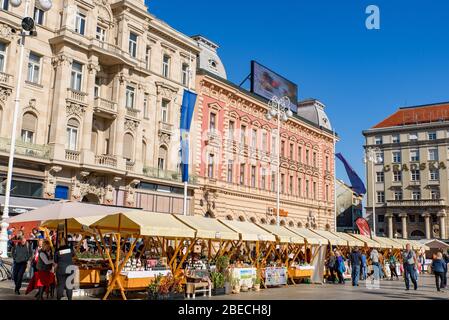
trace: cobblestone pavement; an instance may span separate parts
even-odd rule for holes
[[[321,285],[313,284],[301,284],[293,286],[266,289],[259,292],[243,292],[240,294],[235,294],[210,298],[197,296],[197,300],[239,300],[243,299],[254,300],[406,300],[410,299],[431,300],[439,300],[444,299],[449,300],[449,291],[437,293],[434,283],[434,277],[430,275],[422,275],[419,279],[419,287],[418,291],[411,290],[406,292],[403,280],[396,281],[382,280],[379,289],[371,289],[362,281],[358,287],[352,287],[348,281],[345,285],[331,284],[325,284]],[[26,286],[25,282],[22,290],[22,294],[18,296],[13,293],[13,286],[11,281],[0,282],[0,300],[34,300],[34,294],[25,295],[24,292]],[[87,297],[76,297],[77,300],[92,300],[101,299],[98,297]],[[137,297],[129,296],[130,300]],[[142,299],[146,295],[140,295]]]

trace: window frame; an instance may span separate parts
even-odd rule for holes
[[[128,51],[129,55],[133,58],[137,58],[138,48],[138,43],[139,35],[136,33],[132,31],[130,31],[128,37]],[[135,39],[131,38],[135,35]]]
[[[33,51],[30,51],[28,59],[27,76],[27,81],[31,83],[38,84],[40,84],[41,80],[42,60],[43,56],[42,56],[38,54]],[[32,56],[37,58],[39,60],[37,61],[32,61]],[[37,75],[37,79],[35,79],[36,77]],[[37,67],[37,72],[36,70]]]
[[[87,19],[87,15],[78,9],[75,16],[75,26],[74,31],[79,34],[84,36],[86,31]]]
[[[127,85],[125,90],[125,107],[128,109],[134,110],[136,98],[136,91],[135,87],[128,85]],[[131,104],[131,105],[129,104],[130,102]]]
[[[163,55],[162,64],[162,76],[165,78],[170,78],[170,70],[171,60],[171,56],[167,54],[165,54]]]
[[[84,64],[78,61],[74,61],[72,62],[71,75],[70,84],[70,88],[75,91],[81,92],[83,88],[84,68]],[[80,70],[75,69],[74,67],[75,65],[79,65],[80,66]],[[76,87],[78,83],[79,87]]]

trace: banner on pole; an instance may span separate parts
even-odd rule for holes
[[[190,130],[197,96],[198,95],[188,90],[184,90],[183,99],[181,109],[181,122],[180,126],[181,142],[181,155],[182,177],[182,182],[189,182],[189,152]]]

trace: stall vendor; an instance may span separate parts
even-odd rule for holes
[[[55,254],[54,261],[57,265],[56,267],[57,287],[57,300],[61,300],[63,296],[64,291],[66,291],[67,299],[72,300],[73,291],[74,285],[74,281],[73,277],[69,284],[67,279],[74,274],[75,270],[73,262],[73,257],[74,253],[70,247],[65,244],[64,240],[60,242],[62,244],[56,252]]]

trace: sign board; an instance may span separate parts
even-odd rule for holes
[[[252,288],[254,283],[253,282],[256,277],[256,272],[257,272],[256,268],[233,268],[231,272],[233,280],[234,279],[238,279],[240,284],[241,285],[245,285],[249,287],[250,288]]]
[[[285,285],[287,284],[288,274],[287,268],[283,267],[267,267],[265,270],[265,284],[268,286],[276,286]]]

